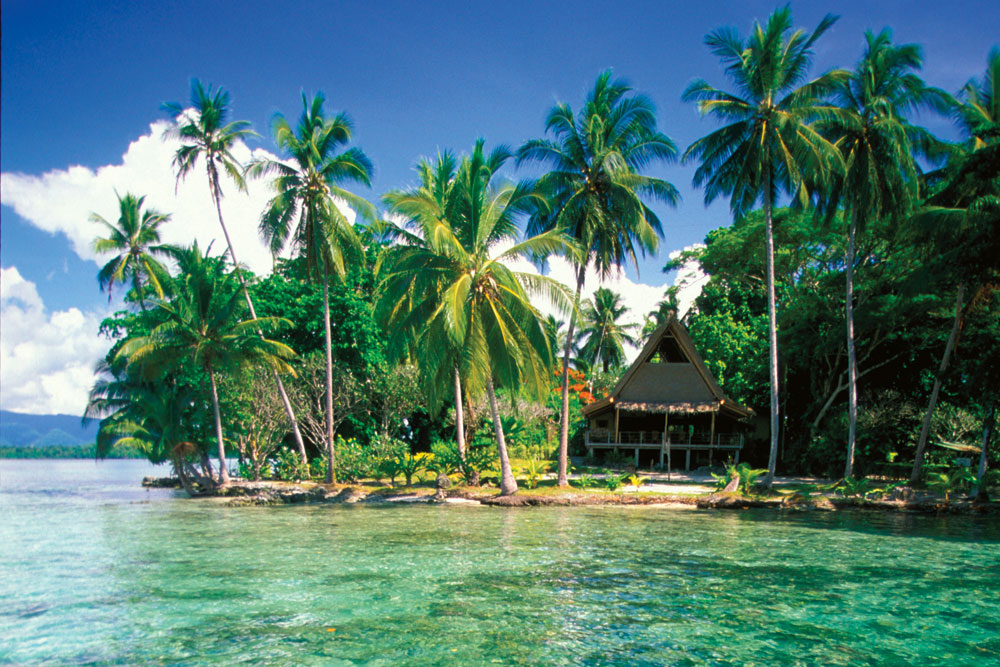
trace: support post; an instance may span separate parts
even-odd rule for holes
[[[715,434],[716,416],[716,412],[713,411],[711,415],[710,440],[709,441],[709,466],[711,467],[713,463],[713,458],[715,443]]]
[[[635,463],[635,467],[637,471],[639,468],[639,447],[636,447],[634,451]]]
[[[686,471],[690,471],[690,466],[691,450],[690,446],[689,446],[686,451],[685,464],[685,469]]]
[[[615,433],[614,442],[617,444],[619,441],[619,416],[620,410],[617,406],[615,409]],[[617,446],[616,449],[617,452]]]
[[[669,412],[665,412],[664,427],[664,436],[667,459],[667,473],[668,481],[671,481],[671,443],[669,433],[669,424],[668,420]]]

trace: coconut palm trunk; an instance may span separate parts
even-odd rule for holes
[[[929,435],[931,420],[939,395],[943,375],[948,369],[951,355],[954,349],[961,326],[965,288],[965,284],[960,284],[957,292],[955,306],[955,313],[952,330],[948,339],[942,360],[936,375],[928,405],[922,425],[918,441],[914,464],[911,474],[910,483],[915,485],[920,479],[923,459]]]
[[[856,208],[851,215],[849,227],[845,273],[846,277],[846,326],[848,361],[848,383],[849,417],[848,449],[844,477],[852,477],[856,443],[858,403],[857,398],[857,373],[856,350],[854,332],[854,311],[853,300],[854,296],[853,273],[855,257],[855,240],[857,224],[857,213]]]
[[[303,464],[308,460],[303,438],[294,411],[280,375],[277,370],[273,370],[273,375],[283,407],[288,417],[291,429]],[[234,268],[239,266],[234,247],[225,224],[221,208],[221,191],[216,170],[210,167],[208,171],[211,191],[217,212],[218,218]],[[251,319],[258,319],[243,274],[237,271],[238,276],[243,294],[246,301]],[[258,334],[262,340],[265,334],[258,327]]]
[[[773,483],[775,475],[779,438],[779,377],[776,309],[774,251],[771,178],[771,167],[764,169],[764,192],[767,282],[770,386],[770,403],[771,407],[770,422],[770,449],[768,463],[768,471],[763,481],[764,486],[769,488]]]
[[[208,365],[207,369],[209,374],[212,397],[215,431],[218,448],[218,454],[220,466],[219,480],[222,485],[228,484],[230,481],[227,468],[221,417],[218,395],[217,385],[214,371],[212,366]]]
[[[513,475],[505,442],[504,434],[498,408],[494,386],[492,378],[488,378],[487,383],[487,390],[494,424],[501,467],[500,496],[513,495],[519,489]]]
[[[332,343],[329,301],[329,277],[328,272],[324,270],[323,283],[324,336],[325,359],[326,363],[325,374],[325,400],[327,436],[328,463],[326,477],[326,483],[335,483],[337,479],[335,468],[336,464],[336,457],[334,445],[334,427],[332,373]]]
[[[458,366],[456,365],[453,372],[454,378],[454,395],[456,414],[456,440],[460,459],[464,462],[466,455],[465,426],[463,401],[460,375]]]
[[[576,320],[582,288],[584,283],[586,265],[579,267],[573,306],[573,311],[570,315],[563,358],[561,373],[561,402],[560,425],[560,436],[557,485],[561,487],[568,487],[568,446],[569,424],[569,364],[576,324]]]

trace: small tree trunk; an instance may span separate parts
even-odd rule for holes
[[[857,417],[858,410],[857,399],[857,369],[854,330],[853,285],[853,271],[855,256],[855,241],[857,214],[856,209],[852,212],[849,227],[847,254],[845,271],[846,279],[846,318],[848,365],[849,430],[848,439],[848,449],[844,477],[852,477],[856,443]]]
[[[918,441],[914,464],[911,474],[910,483],[915,484],[919,482],[923,459],[928,439],[932,415],[937,403],[942,381],[942,377],[949,365],[951,355],[955,346],[961,325],[965,286],[964,284],[960,284],[957,292],[955,306],[955,313],[952,330],[948,339],[943,357],[936,376],[927,408],[922,425]]]
[[[222,426],[217,387],[214,371],[210,363],[207,368],[209,374],[212,396],[215,427],[218,449],[218,454],[220,466],[219,478],[221,486],[230,482],[227,468]]]
[[[981,453],[977,473],[977,484],[970,494],[974,498],[978,496],[983,487],[984,478],[987,470],[988,456],[988,449],[995,420],[996,404],[995,400],[991,402],[986,418],[984,420],[984,426]]]
[[[326,477],[326,483],[335,483],[337,478],[335,469],[336,459],[334,444],[334,426],[332,380],[332,343],[329,301],[329,275],[324,271],[323,284],[323,295],[325,347],[325,358],[326,362],[325,379],[326,434],[328,455],[328,463]]]
[[[454,384],[456,419],[456,438],[459,456],[463,462],[466,456],[466,449],[464,415],[464,410],[459,369],[457,365],[454,368]]]
[[[569,385],[568,376],[569,364],[576,324],[576,315],[585,278],[586,264],[578,268],[576,291],[573,304],[573,310],[570,315],[564,351],[561,378],[561,398],[560,431],[557,486],[562,487],[568,487],[568,442],[569,420]]]
[[[501,473],[500,488],[502,496],[513,495],[519,489],[513,475],[505,443],[505,439],[501,422],[492,378],[488,378],[487,383],[487,389],[496,435],[498,451],[501,465]]]
[[[763,481],[765,488],[771,488],[775,476],[779,438],[779,381],[775,281],[774,248],[772,211],[771,179],[770,168],[766,168],[764,178],[764,198],[766,233],[767,289],[769,336],[770,400],[771,405],[770,424],[770,450],[768,462],[768,471]]]
[[[272,373],[295,440],[303,463],[307,463],[307,455],[302,435],[294,411],[280,375],[276,369]],[[210,165],[209,170],[209,177],[211,189],[219,220],[235,270],[238,266],[238,261],[221,210],[221,192],[218,182],[218,175]],[[256,321],[257,317],[253,303],[248,291],[247,285],[242,273],[236,271],[251,318]],[[263,331],[259,327],[257,331],[260,338],[264,339]]]

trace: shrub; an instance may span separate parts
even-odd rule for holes
[[[309,478],[309,465],[301,460],[298,453],[286,447],[282,447],[275,454],[272,467],[274,476],[278,479],[284,481],[297,481]]]

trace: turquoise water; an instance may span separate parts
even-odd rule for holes
[[[2,461],[0,470],[0,662],[74,664],[663,665],[967,665],[1000,663],[1000,524],[994,519],[853,513],[799,514],[716,512],[663,508],[490,508],[474,506],[308,506],[229,508],[210,502],[188,500],[171,491],[139,489],[138,482],[151,468],[140,461]]]

